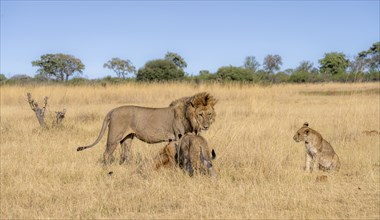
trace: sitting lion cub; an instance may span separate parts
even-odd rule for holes
[[[310,163],[313,162],[313,170],[317,170],[318,168],[323,170],[332,171],[334,170],[339,171],[340,165],[339,158],[330,144],[325,140],[323,138],[318,132],[308,127],[308,123],[306,121],[301,128],[297,131],[293,138],[296,142],[305,141],[306,152],[305,156],[306,164],[306,171],[311,173],[310,167]]]
[[[215,159],[216,155],[214,149],[210,152],[207,141],[200,135],[196,135],[192,133],[186,133],[179,141],[179,162],[182,166],[189,174],[191,176],[193,175],[194,171],[205,174],[206,172],[212,176],[216,176],[212,168],[212,164],[211,160]]]

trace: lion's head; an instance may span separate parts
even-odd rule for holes
[[[169,105],[177,109],[176,113],[178,117],[183,119],[188,122],[191,128],[189,132],[193,132],[198,133],[202,130],[207,130],[215,120],[216,112],[215,114],[214,105],[218,102],[215,98],[206,92],[202,92],[190,97],[184,97],[174,101]]]
[[[306,136],[309,134],[310,130],[308,126],[309,125],[308,122],[305,122],[301,128],[297,131],[293,138],[296,142],[304,141]]]
[[[217,100],[206,92],[204,92],[195,95],[191,97],[188,101],[186,112],[186,118],[191,121],[190,122],[194,132],[198,133],[202,130],[208,130],[211,125],[215,120],[216,112],[215,114],[214,105],[216,104]]]

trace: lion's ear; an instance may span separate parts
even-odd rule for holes
[[[209,105],[213,107],[217,102],[217,101],[214,97],[209,94],[205,92],[201,92],[203,93],[199,93],[191,97],[190,102],[193,107],[204,106],[205,106]]]
[[[212,159],[211,157],[212,160],[216,158],[216,154],[214,150],[213,148],[211,153],[212,155]]]
[[[308,127],[309,125],[308,121],[307,123],[306,121],[303,125],[303,127]]]
[[[217,99],[210,95],[211,94],[206,94],[205,99],[205,101],[206,105],[210,105],[212,107],[217,103]]]

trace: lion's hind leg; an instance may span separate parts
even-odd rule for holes
[[[335,171],[339,171],[340,169],[340,163],[339,158],[337,154],[336,154],[333,156],[331,168],[330,170]]]
[[[128,159],[128,156],[130,152],[131,147],[134,136],[134,134],[129,134],[120,141],[121,145],[121,149],[120,162],[119,162],[121,166],[125,161],[129,160]]]
[[[118,144],[117,142],[115,143],[109,144],[107,143],[106,149],[104,153],[103,154],[103,159],[104,165],[108,165],[112,163],[114,160],[114,158],[113,153],[116,148]]]
[[[113,156],[113,152],[114,152],[117,146],[123,139],[123,132],[116,132],[114,127],[110,126],[112,125],[110,123],[109,130],[107,141],[107,145],[104,153],[103,154],[103,160],[105,165],[111,164]]]

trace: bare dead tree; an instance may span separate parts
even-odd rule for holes
[[[32,97],[31,93],[27,93],[28,102],[31,108],[35,113],[39,122],[40,126],[44,128],[48,128],[48,127],[45,121],[45,113],[48,100],[48,97],[45,97],[44,100],[44,105],[41,109],[38,104]],[[62,121],[65,117],[66,109],[63,109],[63,111],[59,111],[55,112],[56,114],[56,118],[55,122],[53,119],[53,126],[57,126],[61,124]]]
[[[49,97],[45,97],[44,100],[44,106],[41,108],[39,107],[37,102],[33,99],[31,93],[27,93],[28,102],[31,108],[35,113],[39,123],[41,127],[47,128],[47,124],[45,122],[45,112],[47,104],[48,98]]]

